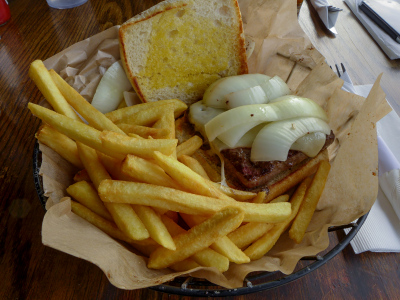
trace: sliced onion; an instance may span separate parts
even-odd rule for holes
[[[250,130],[245,134],[242,137],[232,148],[245,147],[252,147],[252,145],[254,141],[255,138],[259,132],[266,124],[262,123],[264,124],[260,124]]]
[[[206,136],[204,126],[205,124],[218,115],[226,111],[222,109],[219,109],[205,106],[203,102],[204,101],[198,101],[190,106],[189,115],[188,113],[189,122],[193,124],[194,124],[196,130],[201,133],[205,138]]]
[[[287,160],[288,153],[291,146],[296,140],[308,133],[313,132],[322,132],[325,134],[330,134],[330,127],[326,122],[318,118],[295,118],[271,123],[262,128],[254,140],[251,152],[251,161],[283,161]]]
[[[265,123],[263,122],[260,121],[256,122],[250,122],[233,127],[229,130],[226,131],[218,136],[218,140],[219,139],[224,143],[230,147],[233,148],[238,142],[247,132],[261,123]]]
[[[203,96],[204,105],[217,108],[227,108],[225,97],[227,94],[245,89],[262,84],[269,80],[270,78],[269,76],[262,74],[243,74],[245,75],[240,75],[221,78],[209,86],[205,92]]]
[[[290,90],[287,84],[278,76],[275,76],[263,84],[260,84],[260,87],[264,90],[265,94],[268,99],[268,103],[275,99],[286,95],[289,95],[291,91]]]
[[[257,104],[238,107],[224,112],[220,114],[208,122],[205,126],[205,131],[210,142],[213,141],[215,138],[234,127],[238,128],[242,125],[250,123],[257,123],[277,121],[285,119],[300,117],[315,117],[327,121],[327,116],[324,110],[317,104],[310,99],[294,96],[290,96],[283,100],[278,102],[266,104]]]
[[[293,143],[290,149],[300,151],[310,157],[315,157],[321,150],[325,143],[326,139],[326,134],[325,134],[321,132],[314,132],[305,135],[297,140]]]
[[[96,90],[95,94],[91,103],[94,107],[103,113],[106,113],[115,110],[123,99],[123,91],[129,91],[132,87],[119,60],[109,67],[103,76]]]
[[[230,93],[225,96],[225,101],[228,109],[230,109],[241,106],[253,104],[259,104],[268,103],[268,99],[264,91],[261,87],[262,86],[257,85],[257,86],[252,87],[234,92]]]

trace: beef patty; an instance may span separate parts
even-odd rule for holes
[[[230,181],[241,184],[246,189],[252,189],[264,185],[268,185],[275,177],[283,172],[293,169],[300,164],[307,161],[309,157],[300,151],[290,150],[288,154],[288,159],[285,161],[265,161],[253,162],[250,160],[251,148],[240,147],[238,148],[222,150],[221,153],[224,157],[226,174]],[[326,138],[326,141],[321,151],[325,150],[334,141],[335,137],[332,131]]]

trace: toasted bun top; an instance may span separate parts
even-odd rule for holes
[[[201,99],[206,88],[213,82],[222,77],[248,73],[245,44],[240,11],[236,0],[204,0],[200,1],[178,0],[167,0],[134,17],[122,25],[119,32],[121,55],[124,67],[133,86],[143,102],[177,98],[189,104]]]

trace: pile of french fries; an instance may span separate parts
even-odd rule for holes
[[[178,145],[175,135],[176,120],[188,108],[183,102],[174,99],[123,107],[106,114],[100,113],[54,71],[46,69],[40,60],[31,63],[29,74],[52,107],[54,111],[32,103],[27,104],[30,111],[44,122],[35,136],[39,141],[51,148],[80,170],[74,177],[75,183],[67,188],[73,212],[99,228],[113,238],[130,244],[148,258],[148,267],[156,269],[169,268],[178,271],[186,271],[200,266],[217,268],[221,272],[227,271],[230,263],[242,264],[261,258],[273,247],[283,232],[289,229],[289,237],[299,244],[305,233],[325,184],[330,166],[328,162],[323,161],[312,179],[308,178],[299,185],[292,195],[281,195],[266,203],[266,192],[254,193],[232,189],[211,180],[204,162],[200,162],[193,156],[203,143],[200,137],[194,136]],[[82,121],[78,114],[87,122]]]

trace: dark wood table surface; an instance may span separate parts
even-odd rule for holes
[[[80,7],[66,10],[56,10],[48,7],[45,0],[10,0],[11,20],[0,29],[0,225],[0,299],[180,299],[185,297],[164,294],[148,289],[128,291],[118,289],[111,285],[100,269],[94,265],[42,245],[41,240],[41,224],[45,211],[41,206],[35,190],[32,171],[32,157],[35,132],[40,124],[40,120],[32,116],[26,108],[28,101],[37,103],[43,98],[28,76],[29,64],[36,59],[46,59],[73,44],[117,24],[121,24],[134,15],[159,2],[155,0],[103,0],[89,1]],[[392,253],[366,253],[355,255],[351,247],[347,246],[343,251],[317,270],[298,280],[272,290],[236,297],[238,299],[396,299],[400,299],[400,255]],[[336,28],[339,33],[336,38],[330,36],[308,3],[304,3],[299,16],[299,22],[314,44],[327,59],[329,64],[345,63],[355,84],[372,84],[379,73],[384,73],[382,85],[392,106],[399,112],[400,102],[400,60],[389,60],[344,3],[340,0],[330,0],[333,5],[343,8]],[[333,245],[343,233],[330,234]]]

